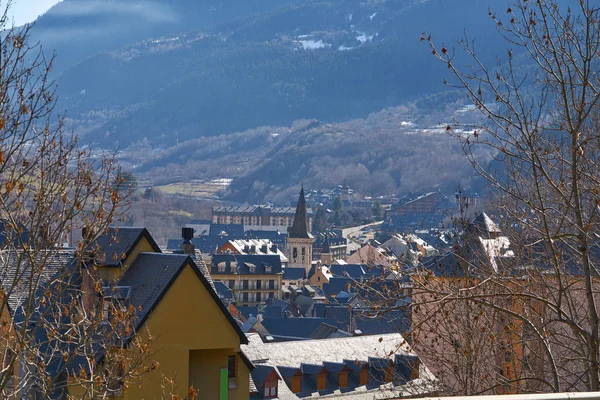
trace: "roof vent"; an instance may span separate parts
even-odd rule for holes
[[[356,336],[361,336],[363,334],[361,330],[357,329],[353,331],[353,335]]]
[[[273,342],[275,340],[273,336],[269,335],[268,334],[265,338],[266,341],[269,342]]]

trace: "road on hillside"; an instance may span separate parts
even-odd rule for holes
[[[348,244],[347,251],[348,255],[351,251],[358,250],[362,245],[362,242],[357,237],[359,232],[360,232],[366,228],[376,226],[382,224],[383,221],[377,221],[372,223],[348,228],[342,229],[342,236],[347,239]]]

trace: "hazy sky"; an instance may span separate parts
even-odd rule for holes
[[[59,2],[61,0],[14,0],[11,11],[16,25],[22,25],[26,23],[34,21],[38,16],[48,10],[53,5]],[[0,5],[4,7],[5,1],[0,1]]]

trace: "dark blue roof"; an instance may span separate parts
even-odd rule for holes
[[[192,244],[194,244],[195,248],[199,250],[205,254],[214,254],[216,250],[225,244],[225,243],[232,238],[228,236],[201,236],[192,238]],[[167,249],[172,251],[179,250],[182,243],[182,239],[169,239],[167,243]]]
[[[283,233],[276,231],[250,230],[245,231],[245,239],[265,239],[269,240],[274,244],[281,245],[285,245],[287,242],[287,233]]]
[[[344,370],[348,370],[349,368],[346,364],[346,363],[333,362],[329,362],[325,361],[323,364],[329,373],[338,373],[343,371]]]
[[[304,268],[292,268],[288,267],[283,269],[283,274],[284,272],[283,279],[286,280],[292,280],[294,281],[306,279],[306,272]]]
[[[251,375],[254,382],[262,385],[270,374],[275,373],[278,379],[281,379],[274,368],[275,367],[263,365],[256,365],[252,371],[251,370]]]
[[[212,257],[211,274],[227,273],[250,274],[273,274],[273,275],[282,273],[281,259],[279,255],[261,255],[251,254],[247,255],[227,254],[217,254]],[[218,266],[220,264],[224,264],[226,268],[224,271],[219,271]],[[254,272],[250,272],[253,265],[255,267]],[[267,272],[267,267],[271,267],[271,272]]]
[[[304,375],[317,375],[321,373],[324,369],[326,369],[323,365],[319,364],[309,364],[301,363],[300,365],[300,369]]]
[[[354,279],[358,279],[366,275],[366,270],[364,265],[360,264],[351,264],[339,265],[331,264],[329,268],[334,277],[344,277],[348,276]]]
[[[279,336],[304,339],[309,339],[314,331],[318,329],[322,322],[332,325],[336,325],[336,321],[332,319],[300,317],[298,318],[265,318],[262,322],[263,327],[268,331],[271,336]]]
[[[241,224],[211,224],[210,227],[209,236],[230,236],[238,238],[242,238],[245,236],[244,231],[244,226]],[[225,235],[222,234],[225,233]]]
[[[96,252],[96,263],[109,266],[117,266],[121,264],[122,260],[126,258],[141,239],[145,237],[152,247],[154,252],[160,253],[160,249],[148,232],[145,228],[131,227],[110,227],[107,231],[100,235],[91,246]]]
[[[359,330],[366,335],[384,334],[391,333],[405,333],[410,328],[410,320],[408,311],[396,310],[384,312],[377,315],[373,315],[367,312],[363,313],[354,313],[355,319],[354,317],[355,328]]]
[[[213,282],[215,289],[219,297],[220,298],[225,301],[234,301],[234,298],[232,290],[226,285],[222,282],[216,281],[214,282]]]
[[[355,288],[353,287],[354,283],[353,279],[345,277],[331,277],[328,283],[323,283],[323,291],[325,295],[329,297],[337,295],[340,291],[353,292]]]
[[[250,306],[236,306],[237,310],[247,319],[250,315],[257,316],[258,314],[258,307]]]

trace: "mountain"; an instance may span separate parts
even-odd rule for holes
[[[226,134],[265,125],[289,125],[297,119],[316,118],[326,123],[366,116],[372,112],[413,101],[440,91],[446,71],[432,57],[426,43],[418,40],[424,30],[440,40],[450,42],[461,38],[465,27],[471,37],[477,38],[483,61],[494,61],[500,43],[488,15],[488,2],[480,0],[277,0],[231,0],[198,2],[190,0],[137,1],[65,0],[41,18],[35,27],[45,46],[57,46],[58,66],[63,66],[58,79],[60,101],[59,108],[68,110],[68,123],[88,142],[95,142],[104,147],[127,147],[146,139],[155,146],[167,146],[199,137]]]
[[[296,0],[258,0],[236,1],[205,0],[201,1],[191,0],[62,0],[36,20],[32,40],[41,42],[45,48],[56,51],[58,56],[53,70],[58,73],[98,53],[114,51],[122,47],[153,37],[159,37],[195,29],[201,29],[232,19],[266,11],[279,6],[292,3]]]

